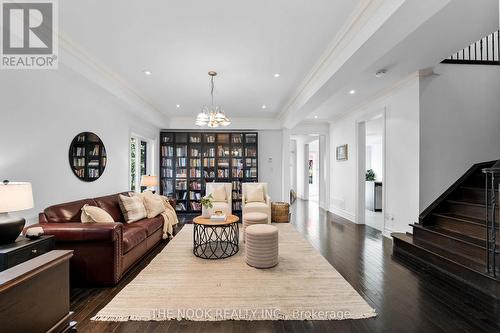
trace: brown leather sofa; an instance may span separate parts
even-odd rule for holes
[[[141,220],[133,223],[123,223],[124,219],[119,204],[118,194],[60,204],[49,207],[39,214],[39,222],[37,226],[41,226],[46,234],[55,236],[57,249],[69,249],[75,251],[70,263],[72,284],[81,285],[115,285],[127,271],[162,240],[163,224],[163,217],[160,215],[154,218]],[[80,223],[81,208],[86,204],[100,207],[106,211],[112,216],[115,223]],[[121,195],[130,195],[127,191]]]

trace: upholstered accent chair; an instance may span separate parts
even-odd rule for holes
[[[202,207],[202,212],[203,216],[207,216],[211,215],[216,211],[220,210],[224,212],[227,216],[232,214],[232,183],[206,183],[206,197],[211,193],[214,199],[213,208],[209,209],[205,209],[205,207]]]
[[[271,199],[268,193],[268,183],[242,183],[242,207],[243,219],[246,214],[252,212],[259,212],[267,214],[268,218],[268,223],[271,223]]]

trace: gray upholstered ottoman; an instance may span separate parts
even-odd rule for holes
[[[257,268],[270,268],[278,264],[279,245],[278,242],[278,228],[272,225],[266,224],[257,224],[246,227],[246,241],[245,245],[246,263],[251,266]]]
[[[267,224],[268,222],[268,215],[264,213],[258,212],[250,212],[252,213],[247,213],[243,215],[243,241],[245,242],[246,240],[245,231],[247,227],[252,225],[259,224]]]

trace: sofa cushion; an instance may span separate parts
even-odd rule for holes
[[[87,204],[82,207],[81,220],[82,223],[110,223],[115,222],[109,213],[108,213],[103,209],[99,207],[93,206]]]
[[[245,204],[246,209],[247,208],[266,208],[267,206],[267,204],[263,202],[249,202]]]
[[[153,218],[149,218],[143,219],[134,223],[133,225],[142,227],[145,230],[148,237],[158,230],[159,229],[163,227],[163,221],[164,223],[163,217],[160,215]]]
[[[52,223],[81,222],[81,208],[87,204],[91,206],[97,206],[96,202],[92,199],[85,199],[82,200],[50,206],[44,210],[46,216],[47,222]]]
[[[211,192],[213,199],[214,202],[225,202],[227,201],[226,194],[226,190],[224,185],[214,185]]]
[[[97,206],[103,209],[110,214],[114,221],[120,222],[124,222],[125,220],[119,205],[119,194],[123,195],[128,196],[128,192],[124,192],[122,193],[94,198],[95,203],[96,202]]]
[[[147,214],[147,218],[153,218],[159,215],[165,211],[165,207],[163,201],[163,200],[159,195],[155,194],[154,194],[150,191],[145,191],[147,192],[139,193],[135,193],[134,196],[137,196],[141,198],[146,209]]]
[[[146,231],[143,227],[133,224],[123,224],[123,253],[126,253],[145,240],[147,236]]]
[[[265,202],[264,194],[264,190],[262,185],[256,185],[258,186],[254,186],[247,188],[246,197],[246,201],[249,202]]]
[[[128,197],[130,196],[119,195],[119,204],[124,217],[125,222],[132,223],[138,221],[147,217],[147,212],[142,199],[137,196]]]

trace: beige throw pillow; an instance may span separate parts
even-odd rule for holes
[[[92,222],[101,223],[111,223],[115,222],[110,214],[101,208],[95,206],[91,206],[87,204],[82,207],[81,211],[81,222],[84,223],[94,223]]]
[[[226,202],[226,193],[225,186],[221,185],[217,186],[212,187],[212,192],[211,192],[213,199],[214,202]]]
[[[165,208],[163,201],[160,196],[156,195],[149,191],[144,192],[139,194],[135,194],[135,195],[140,197],[143,201],[143,203],[146,209],[147,214],[147,218],[153,218],[164,212]]]
[[[125,219],[125,222],[130,223],[138,221],[147,217],[147,212],[142,199],[138,196],[133,196],[129,197],[119,194],[119,203],[120,207]]]
[[[265,202],[263,186],[259,185],[257,186],[248,187],[246,193],[246,201],[249,202]]]

